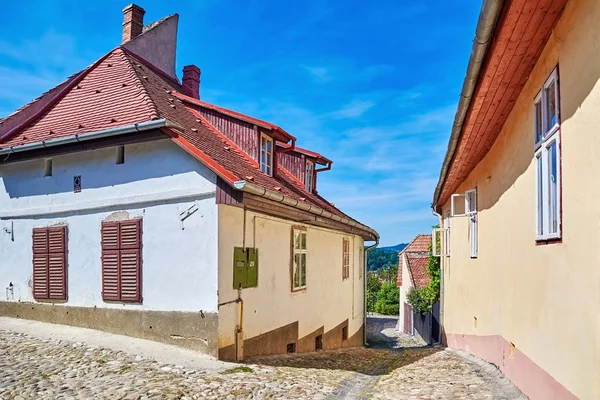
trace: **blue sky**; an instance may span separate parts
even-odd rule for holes
[[[177,68],[179,75],[184,65],[196,63],[202,70],[201,99],[276,123],[298,138],[298,145],[321,153],[334,161],[332,171],[319,174],[318,191],[347,213],[379,231],[382,245],[392,245],[411,240],[416,234],[429,232],[436,219],[431,215],[430,205],[447,143],[470,51],[481,2],[472,0],[422,1],[380,0],[376,2],[314,0],[298,2],[263,0],[203,0],[177,1],[139,0],[137,4],[146,9],[145,23],[151,22],[171,13],[180,14]],[[2,6],[6,17],[0,27],[0,116],[4,116],[93,62],[118,45],[121,39],[122,9],[129,3],[122,1],[63,1],[8,2]]]

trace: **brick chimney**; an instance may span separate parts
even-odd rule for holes
[[[144,9],[134,4],[131,4],[123,9],[124,19],[123,23],[122,40],[122,45],[134,39],[142,33],[143,23],[143,18],[145,13]]]
[[[188,65],[183,68],[182,89],[183,93],[188,96],[198,99],[200,98],[200,77],[201,71],[197,66],[193,65]]]

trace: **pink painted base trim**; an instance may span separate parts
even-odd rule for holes
[[[532,400],[565,399],[578,399],[571,392],[558,382],[549,374],[516,348],[511,358],[510,351],[510,343],[498,335],[484,336],[457,334],[445,334],[445,344],[449,347],[464,350],[499,367],[503,374],[508,378],[527,396]]]

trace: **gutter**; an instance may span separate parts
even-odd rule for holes
[[[344,217],[341,217],[314,205],[310,205],[283,195],[277,192],[269,190],[257,185],[243,180],[241,180],[234,183],[235,189],[252,194],[277,202],[308,212],[317,216],[320,216],[367,232],[371,234],[374,240],[378,241],[379,237],[378,233],[370,227]]]
[[[464,122],[471,103],[481,70],[494,34],[495,29],[498,22],[503,4],[504,0],[484,0],[480,13],[473,45],[462,90],[453,125],[446,155],[441,168],[439,180],[435,191],[432,206],[435,212],[441,193],[441,191],[446,181],[448,171],[453,160],[457,146],[461,136]]]
[[[368,251],[372,249],[377,247],[379,243],[379,237],[377,237],[375,242],[376,243],[372,245],[364,248],[364,252],[363,269],[364,267],[363,276],[363,320],[363,342],[364,346],[368,346],[367,335],[367,279]]]
[[[112,128],[93,132],[79,134],[27,144],[13,146],[5,148],[0,148],[0,155],[5,154],[9,154],[34,150],[51,147],[109,137],[121,135],[136,132],[144,131],[163,128],[170,128],[184,130],[181,126],[166,119],[159,119]]]

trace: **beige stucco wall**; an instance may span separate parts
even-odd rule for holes
[[[479,254],[477,259],[470,259],[467,218],[452,217],[451,254],[444,264],[444,325],[446,334],[500,335],[582,400],[600,398],[600,213],[600,188],[598,184],[600,136],[600,2],[593,0],[570,0],[494,146],[459,189],[458,193],[477,186],[479,209]],[[535,245],[535,175],[533,133],[533,100],[543,83],[556,65],[559,65],[562,156],[562,243]],[[473,328],[475,316],[478,320],[477,328]],[[444,213],[448,210],[449,202],[443,208]]]
[[[260,335],[294,322],[298,321],[298,337],[303,337],[324,326],[324,333],[348,319],[348,338],[358,332],[363,324],[363,277],[360,271],[359,250],[364,246],[362,238],[327,229],[304,225],[307,230],[307,289],[292,293],[290,272],[292,227],[302,224],[252,212],[246,211],[245,246],[259,248],[259,287],[243,289],[244,309],[244,335],[246,339]],[[244,209],[219,204],[218,215],[219,304],[237,298],[237,290],[233,290],[233,247],[244,245]],[[236,304],[219,307],[219,348],[235,344],[235,330],[239,317],[239,308]],[[342,281],[342,243],[344,236],[351,240],[350,278]]]

